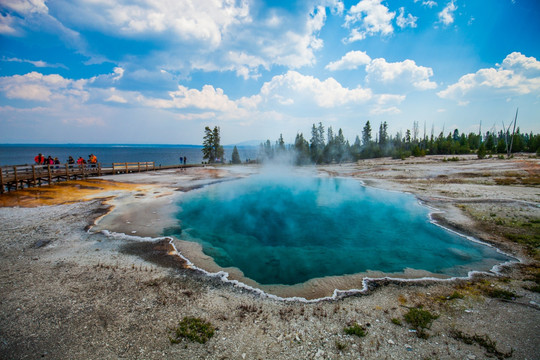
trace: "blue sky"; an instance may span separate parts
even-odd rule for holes
[[[339,129],[352,141],[369,119],[374,129],[385,120],[392,135],[412,129],[414,121],[429,133],[455,129],[477,132],[481,123],[483,132],[508,125],[519,107],[518,126],[525,131],[540,132],[540,3],[536,0],[363,0],[357,1],[321,0],[286,1],[238,0],[1,0],[0,8],[0,143],[138,143],[201,144],[204,126],[221,126],[223,144],[231,144],[254,140],[277,139],[280,134],[290,143],[299,131],[309,138],[312,123],[319,123]]]

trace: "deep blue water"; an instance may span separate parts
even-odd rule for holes
[[[89,154],[94,154],[98,157],[98,161],[105,166],[109,166],[114,162],[135,162],[154,161],[157,166],[162,165],[172,165],[179,164],[179,156],[186,156],[188,164],[200,164],[203,160],[201,146],[187,145],[82,145],[76,144],[54,145],[36,145],[32,144],[16,145],[0,145],[0,166],[9,165],[13,165],[34,164],[34,158],[38,153],[42,153],[46,157],[50,155],[54,158],[58,157],[61,162],[65,163],[70,155],[76,160],[80,156],[88,160]],[[258,149],[255,147],[237,147],[242,161],[249,159],[256,159]],[[232,147],[225,147],[225,159],[230,162],[232,154]]]
[[[272,177],[257,175],[245,179],[214,185],[188,193],[181,200],[177,216],[182,229],[178,238],[202,243],[204,253],[210,256],[222,267],[237,267],[249,278],[261,284],[279,284],[290,285],[304,282],[313,278],[335,275],[353,274],[371,270],[389,273],[400,272],[407,268],[420,269],[455,276],[464,276],[480,262],[491,259],[493,264],[509,259],[488,246],[473,242],[431,223],[428,209],[420,204],[413,195],[368,188],[353,179],[303,177]]]

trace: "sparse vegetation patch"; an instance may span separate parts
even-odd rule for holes
[[[404,316],[404,320],[412,326],[417,332],[417,337],[426,339],[430,336],[425,332],[425,329],[429,329],[433,321],[439,317],[439,316],[432,313],[419,307],[420,308],[411,308]]]
[[[476,343],[477,344],[485,349],[488,356],[494,356],[498,358],[498,359],[502,359],[511,357],[513,353],[513,349],[506,353],[499,351],[496,346],[497,346],[496,342],[487,335],[480,335],[476,334],[471,336],[464,333],[455,329],[450,332],[450,336],[457,340],[461,341],[467,344],[471,345]]]
[[[349,326],[344,328],[344,330],[345,334],[350,335],[355,335],[359,337],[365,337],[367,334],[367,330],[363,327],[357,323],[356,322]]]
[[[184,317],[179,323],[174,332],[174,338],[169,336],[170,342],[173,344],[179,343],[183,338],[203,344],[207,342],[214,335],[215,329],[213,325],[209,322],[203,320],[199,318],[191,317]]]

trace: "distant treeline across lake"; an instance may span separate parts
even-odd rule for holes
[[[179,156],[186,157],[187,164],[199,164],[203,162],[202,146],[194,145],[94,145],[68,144],[63,145],[54,144],[0,144],[0,166],[13,165],[33,164],[35,155],[41,153],[46,157],[58,158],[62,164],[67,162],[70,155],[76,160],[81,156],[88,161],[89,155],[93,154],[97,156],[99,162],[108,167],[114,162],[139,162],[154,161],[157,166],[175,165],[179,163]],[[242,163],[249,159],[253,160],[257,158],[258,147],[248,146],[239,146],[238,149]],[[225,161],[230,162],[233,146],[225,146]]]

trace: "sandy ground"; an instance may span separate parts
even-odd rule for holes
[[[443,161],[444,157],[401,160],[382,159],[361,161],[357,164],[325,166],[313,170],[335,176],[351,176],[361,179],[371,186],[411,192],[428,204],[443,211],[436,218],[443,224],[491,243],[519,258],[522,262],[502,269],[502,277],[491,274],[450,282],[402,282],[383,280],[371,283],[366,293],[335,300],[311,303],[276,300],[189,268],[173,251],[167,241],[151,241],[142,237],[155,235],[167,221],[167,207],[183,192],[211,183],[249,174],[259,170],[252,167],[233,167],[196,169],[115,176],[114,180],[129,184],[111,183],[105,179],[83,185],[63,185],[69,196],[54,189],[46,195],[36,190],[1,196],[0,223],[0,359],[359,359],[480,359],[489,358],[540,359],[540,296],[529,288],[537,285],[540,269],[537,255],[524,245],[509,240],[510,234],[537,237],[540,217],[540,161],[524,156],[511,160],[488,159],[480,161],[471,156],[458,161]],[[179,344],[170,344],[171,331],[187,315],[210,321],[216,329],[214,336],[204,345],[183,339]],[[426,331],[429,338],[421,338],[403,318],[408,311],[419,306],[439,316]],[[354,323],[361,325],[368,333],[363,337],[344,334],[344,328]],[[492,290],[505,290],[516,295],[511,299],[502,299]],[[124,233],[133,237],[112,236],[102,233],[103,229]],[[465,341],[475,335],[478,341]]]

